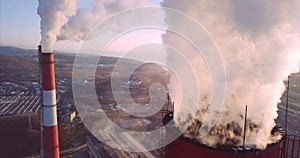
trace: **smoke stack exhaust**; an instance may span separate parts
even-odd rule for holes
[[[42,73],[41,74],[43,91],[42,92],[43,96],[42,101],[43,102],[42,107],[42,117],[41,121],[43,130],[42,135],[42,151],[43,151],[41,156],[43,156],[46,158],[59,158],[59,146],[58,135],[57,118],[56,95],[55,83],[54,62],[54,55],[52,52],[48,53],[42,52],[42,49],[40,45],[39,47],[39,51],[40,55],[39,56],[39,60],[41,65],[41,69]]]

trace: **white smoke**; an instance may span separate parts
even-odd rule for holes
[[[41,43],[43,50],[43,52],[53,52],[53,47],[57,39],[57,37],[60,33],[60,30],[62,26],[68,22],[68,17],[75,14],[77,2],[77,0],[39,0],[39,4],[37,12],[40,15],[41,19]]]
[[[41,36],[42,34],[41,42],[44,52],[52,52],[54,45],[57,40],[63,40],[78,41],[83,40],[96,25],[104,20],[110,16],[114,14],[124,10],[149,4],[147,0],[94,0],[93,2],[92,8],[77,8],[77,0],[39,0],[38,13],[41,18]],[[116,26],[116,28],[110,28],[115,31],[122,26]],[[127,22],[131,22],[127,18]]]
[[[271,141],[270,136],[270,132],[274,125],[274,120],[277,116],[277,104],[284,89],[283,80],[285,80],[289,74],[298,70],[299,60],[299,17],[297,0],[291,0],[287,2],[279,0],[242,0],[238,1],[230,0],[226,1],[194,0],[165,0],[161,5],[179,10],[193,17],[205,27],[211,35],[219,49],[224,62],[227,76],[227,91],[225,105],[220,119],[218,124],[225,124],[232,121],[236,121],[241,127],[243,123],[243,119],[238,119],[243,113],[245,105],[248,104],[248,116],[251,121],[259,125],[261,129],[258,133],[248,133],[246,141],[247,145],[254,145],[259,148],[263,148]],[[148,3],[146,0],[95,0],[92,8],[81,8],[77,9],[77,0],[39,0],[38,13],[41,18],[41,44],[43,47],[43,52],[52,52],[54,44],[58,40],[67,40],[78,41],[84,39],[93,27],[102,20],[120,11],[136,7],[142,6]],[[172,34],[168,33],[164,35],[164,41],[184,54],[195,66],[195,70],[202,74],[198,74],[201,90],[201,101],[199,107],[200,111],[206,108],[210,101],[211,94],[210,90],[211,84],[208,71],[206,65],[201,57],[196,55],[196,50],[186,41]],[[172,19],[167,16],[166,21],[168,25],[179,29],[192,29],[187,26],[179,19]],[[213,139],[209,139],[204,137],[199,140],[212,146],[217,143]],[[180,61],[180,59],[173,59],[169,56],[168,61]]]
[[[62,28],[61,33],[58,37],[58,40],[64,40],[79,41],[85,39],[85,38],[96,25],[104,20],[110,16],[124,10],[142,6],[148,4],[147,0],[95,0],[92,8],[79,8],[74,16],[70,17],[70,19],[67,24],[65,24]],[[115,31],[118,28],[109,28]]]
[[[277,0],[261,0],[219,1],[201,0],[197,1],[191,0],[184,1],[178,0],[164,0],[161,6],[172,8],[183,12],[194,18],[206,28],[215,41],[223,60],[227,77],[227,89],[226,98],[221,116],[217,124],[220,125],[225,125],[233,121],[243,128],[243,118],[245,105],[248,104],[248,119],[260,128],[258,132],[247,131],[246,144],[260,148],[265,148],[267,144],[273,142],[270,133],[275,124],[274,119],[278,117],[277,110],[277,105],[285,88],[283,82],[291,72],[299,71],[297,67],[300,61],[299,46],[299,7],[299,1],[293,0],[288,2]],[[194,66],[197,71],[200,82],[201,92],[199,110],[205,112],[210,101],[211,93],[210,91],[211,85],[209,72],[206,67],[201,57],[197,56],[196,50],[185,40],[171,33],[167,32],[164,36],[164,42],[176,48],[192,61]],[[192,29],[181,22],[181,19],[175,19],[167,15],[166,22],[169,27],[177,28],[179,30]],[[206,137],[198,138],[201,142],[212,146],[218,144],[217,138],[212,136],[204,136]],[[179,59],[173,59],[170,55],[168,59],[170,63]],[[180,120],[186,116],[176,116]],[[203,115],[199,117],[203,120]],[[241,145],[240,141],[237,145]]]

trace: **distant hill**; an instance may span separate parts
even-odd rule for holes
[[[15,55],[37,55],[37,49],[25,49],[17,47],[9,46],[0,46],[0,55],[10,55],[8,54]],[[74,53],[67,53],[65,52],[53,51],[57,54],[67,55],[71,55],[72,56],[76,54]]]
[[[37,49],[26,49],[10,46],[0,46],[0,55],[13,55],[24,56],[28,56],[37,55]],[[54,51],[55,57],[57,59],[64,59],[68,58],[74,62],[74,56],[75,58],[77,54],[78,55],[82,57],[84,57],[80,59],[86,58],[87,61],[92,59],[93,60],[99,57],[98,55],[88,54],[81,54],[62,52],[58,51]],[[101,62],[98,64],[116,64],[119,58],[118,57],[106,56],[102,56],[101,58]],[[131,59],[124,59],[123,57],[123,61],[126,60],[127,60],[128,63],[132,63],[141,64],[141,62]]]
[[[0,46],[0,55],[6,55],[10,54],[15,55],[33,55],[37,54],[37,50],[28,49],[24,49],[16,47],[8,46]]]
[[[30,56],[37,56],[37,49],[25,49],[17,47],[9,46],[0,46],[0,56],[23,56],[23,57]],[[78,55],[82,57],[81,60],[83,60],[84,58],[88,61],[87,62],[90,60],[94,60],[95,58],[99,58],[99,56],[91,54],[81,54],[62,52],[58,51],[54,51],[55,57],[57,59],[63,59],[68,60],[73,63],[76,56]],[[115,64],[117,63],[119,58],[118,57],[106,56],[102,56],[100,61],[99,64],[106,64],[104,65],[111,64]],[[132,59],[124,59],[123,57],[123,62],[126,60],[126,62],[131,63],[141,64],[141,62]]]

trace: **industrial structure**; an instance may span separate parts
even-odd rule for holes
[[[40,98],[39,95],[30,95],[26,96],[2,96],[0,99],[0,116],[18,115],[27,114],[37,114],[38,111],[40,106],[39,103]]]
[[[223,148],[211,147],[186,137],[182,135],[174,140],[173,142],[164,147],[161,157],[170,158],[182,158],[186,157],[193,158],[198,158],[200,155],[204,157],[212,157],[237,158],[241,157],[250,158],[277,158],[292,157],[290,158],[298,157],[300,153],[299,147],[300,147],[299,141],[300,143],[299,137],[291,137],[286,135],[283,129],[276,126],[275,130],[279,131],[283,136],[280,140],[268,145],[266,149],[262,150],[249,147],[239,147]],[[40,69],[41,73],[42,105],[41,111],[42,137],[41,143],[42,143],[41,157],[59,158],[59,146],[58,135],[57,118],[56,95],[54,67],[54,53],[42,52],[42,48],[40,45],[38,49],[39,55]],[[166,104],[170,104],[166,110],[162,110],[163,112],[162,122],[166,129],[165,136],[161,139],[169,139],[174,137],[172,133],[175,127],[166,125],[173,117],[174,106],[169,96]],[[96,146],[90,138],[87,138],[89,155],[97,155],[97,152],[103,152],[104,148],[95,148]],[[291,156],[289,156],[289,145],[293,146]],[[298,150],[294,150],[294,146],[298,147]],[[21,108],[26,111],[26,106]],[[125,135],[122,139],[126,139]],[[150,155],[153,153],[146,153]]]
[[[284,144],[283,138],[275,143],[269,144],[265,150],[263,150],[247,147],[222,147],[224,148],[218,147],[212,147],[202,144],[199,142],[186,137],[181,135],[171,143],[165,147],[165,158],[183,158],[187,157],[192,158],[197,158],[201,155],[205,157],[211,157],[234,158],[271,158],[280,158],[281,154],[283,150]],[[172,126],[166,126],[166,139],[175,139],[172,132],[175,130],[179,130]],[[169,112],[164,118],[163,122],[168,123],[173,117],[173,112]],[[278,127],[275,128],[284,135],[284,130]]]
[[[51,158],[58,158],[59,156],[59,146],[58,135],[57,118],[56,95],[55,81],[54,64],[54,56],[53,52],[42,52],[42,48],[40,45],[38,48],[40,66],[41,76],[42,95],[43,95],[42,100],[42,109],[41,115],[42,113],[41,121],[42,127],[41,132],[42,130],[42,146],[41,155],[42,157]]]
[[[170,97],[168,95],[167,102],[167,109],[162,111],[162,123],[165,127],[165,131],[164,140],[174,140],[169,144],[162,149],[161,158],[193,158],[206,157],[239,158],[300,158],[300,136],[293,135],[289,135],[286,133],[287,127],[287,117],[288,103],[288,99],[286,101],[286,114],[285,129],[281,128],[280,126],[276,125],[271,132],[272,133],[278,132],[282,135],[281,139],[267,145],[266,149],[257,149],[253,147],[244,146],[236,147],[229,147],[223,146],[213,147],[203,144],[196,140],[187,137],[182,134],[177,138],[175,138],[175,134],[180,132],[178,128],[174,124],[170,123],[174,116],[174,103],[171,103]],[[289,80],[287,83],[287,93],[289,90]],[[247,116],[247,107],[246,105],[245,121]],[[286,97],[288,98],[288,92]]]
[[[279,132],[283,137],[276,141],[272,143],[267,145],[266,149],[258,149],[254,147],[246,146],[231,147],[227,146],[222,146],[212,147],[201,143],[195,140],[189,138],[182,135],[175,139],[174,133],[179,133],[173,130],[180,130],[172,125],[167,124],[173,119],[174,106],[174,102],[172,102],[170,97],[168,94],[166,105],[161,111],[162,125],[165,129],[162,136],[162,141],[174,140],[169,144],[158,151],[160,152],[153,152],[153,151],[142,153],[133,153],[111,149],[92,135],[87,137],[88,154],[92,157],[106,157],[103,155],[111,155],[108,157],[129,157],[127,158],[136,157],[148,157],[153,155],[153,157],[170,158],[190,158],[211,157],[234,158],[296,158],[300,157],[300,141],[299,137],[295,136],[290,136],[286,134],[284,129],[278,126],[275,126],[271,133],[275,133]],[[118,133],[119,137],[114,136],[112,133],[103,133],[101,137],[105,137],[107,140],[112,139],[118,141],[122,145],[124,142],[133,143],[135,138],[130,137],[122,133]],[[138,144],[141,146],[144,144]]]

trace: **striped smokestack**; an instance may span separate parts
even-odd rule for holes
[[[41,156],[43,156],[46,158],[59,158],[59,146],[58,135],[57,118],[56,95],[55,83],[54,62],[54,56],[52,52],[48,53],[49,52],[46,53],[41,51],[41,47],[39,47],[40,56],[40,60],[42,75],[41,74],[43,91],[42,90],[43,95],[42,102],[43,100],[42,111],[42,115],[41,119],[43,131],[42,140],[42,151]]]

